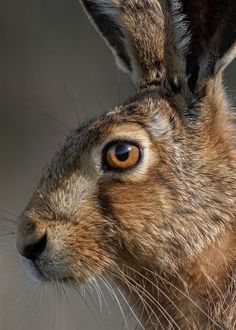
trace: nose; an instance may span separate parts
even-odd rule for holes
[[[17,235],[17,248],[20,254],[26,258],[33,261],[40,257],[45,250],[47,245],[48,237],[45,225],[44,225],[43,221],[39,221],[28,217],[22,217],[19,222],[18,230]]]
[[[33,261],[40,257],[40,256],[44,251],[46,247],[47,241],[47,234],[45,233],[41,238],[37,240],[33,243],[25,246],[23,249],[22,255],[28,259],[29,259]]]

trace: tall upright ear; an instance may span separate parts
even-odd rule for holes
[[[164,74],[164,18],[161,7],[158,0],[81,0],[84,7],[100,32],[105,39],[115,55],[119,66],[132,74],[134,80],[140,84],[150,84],[160,82]]]
[[[223,70],[236,56],[236,0],[169,0],[173,3],[180,2],[182,5],[182,10],[186,17],[186,20],[189,24],[189,30],[191,37],[186,56],[186,74],[187,72],[189,86],[191,90],[199,89],[203,81],[213,77]]]

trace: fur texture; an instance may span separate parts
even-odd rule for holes
[[[55,280],[75,284],[106,276],[112,279],[125,294],[137,314],[140,328],[149,330],[166,329],[236,329],[235,279],[236,263],[236,157],[231,114],[223,92],[221,70],[234,54],[233,40],[236,24],[230,19],[229,42],[225,45],[225,20],[221,20],[219,13],[224,17],[229,13],[236,15],[234,1],[225,1],[223,7],[220,1],[200,0],[203,12],[189,12],[196,2],[145,0],[83,0],[84,5],[102,33],[130,69],[139,86],[134,96],[123,105],[94,120],[89,121],[71,133],[45,169],[40,182],[29,204],[23,213],[19,222],[17,244],[19,252],[26,256],[26,247],[35,247],[43,236],[47,235],[47,242],[33,261],[34,267],[45,281]],[[142,151],[142,157],[138,165],[127,171],[111,171],[104,167],[104,149],[112,141],[128,141],[139,146]],[[207,32],[205,22],[213,16],[216,23]],[[201,36],[201,46],[194,56],[195,43]],[[203,29],[196,33],[195,27],[203,21]],[[214,37],[214,45],[207,43],[208,36]],[[101,13],[110,19],[101,21]],[[218,56],[213,59],[210,55],[217,52]],[[188,32],[185,22],[189,22]]]

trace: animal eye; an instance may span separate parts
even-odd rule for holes
[[[140,160],[141,156],[141,151],[139,147],[131,143],[121,142],[117,143],[115,143],[109,146],[106,151],[105,154],[105,163],[107,168],[113,170],[124,170],[129,169],[136,165]]]

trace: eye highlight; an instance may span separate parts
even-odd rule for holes
[[[141,152],[140,148],[136,145],[130,142],[115,142],[111,144],[110,144],[105,148],[104,159],[105,165],[108,170],[126,170],[131,168],[138,164],[140,160],[141,156]]]

